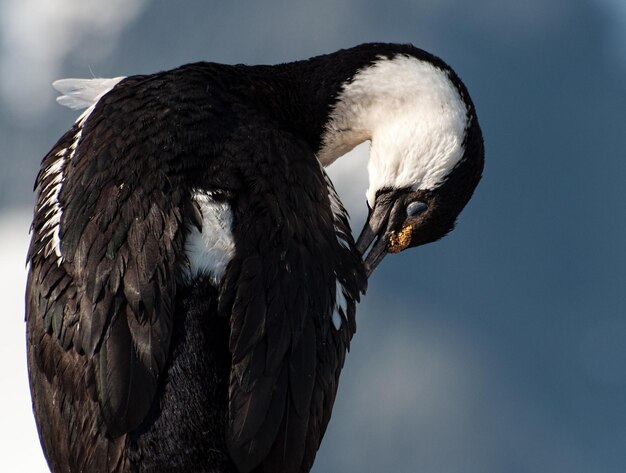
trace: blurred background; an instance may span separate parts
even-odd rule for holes
[[[199,0],[0,0],[0,299],[4,307],[0,337],[0,471],[46,472],[32,417],[26,375],[23,314],[24,266],[33,201],[32,186],[42,157],[78,115],[55,104],[51,81],[64,77],[110,77],[157,71],[198,60],[232,63],[275,63],[304,58],[369,41],[408,42],[441,56],[459,72],[474,98],[485,137],[487,161],[483,180],[453,233],[440,242],[387,258],[370,280],[370,290],[358,309],[358,329],[344,371],[332,420],[313,471],[429,473],[541,472],[598,473],[626,472],[626,151],[626,3],[622,0],[366,0],[293,0],[210,2]],[[329,169],[352,215],[355,234],[364,219],[367,149],[365,144]]]

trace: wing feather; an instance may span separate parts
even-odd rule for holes
[[[220,312],[230,318],[230,348],[232,359],[229,394],[229,419],[227,442],[232,458],[241,472],[251,471],[281,473],[309,471],[330,416],[336,392],[338,376],[354,329],[354,306],[366,281],[346,219],[338,223],[331,207],[327,178],[310,149],[294,137],[272,131],[251,141],[268,143],[264,148],[236,150],[238,155],[249,153],[252,162],[259,164],[243,177],[249,189],[234,202],[236,254],[227,271],[220,291]],[[332,318],[337,278],[341,279],[351,309],[343,316],[351,319],[338,330],[333,327]],[[264,175],[266,169],[281,169],[281,174]],[[337,238],[337,224],[342,232],[342,243]],[[246,129],[248,137],[260,131]]]
[[[135,122],[128,111],[141,103],[145,121],[159,114],[162,105],[156,98],[138,95],[131,85],[141,77],[124,81],[100,100],[87,119],[77,122],[44,159],[36,184],[39,192],[29,253],[30,272],[27,293],[27,317],[29,337],[29,359],[34,405],[46,453],[51,464],[58,466],[59,471],[112,471],[121,465],[124,434],[140,425],[152,404],[159,376],[167,360],[172,329],[176,286],[184,261],[185,219],[192,207],[182,184],[169,175],[175,155],[162,141],[169,138],[161,127],[171,126],[162,120],[153,120],[150,128],[143,122]],[[69,450],[60,447],[63,441],[71,442],[78,434],[90,438]]]

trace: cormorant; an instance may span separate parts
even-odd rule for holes
[[[109,79],[57,81],[63,105],[87,109],[44,158],[36,183],[38,194],[30,242],[26,313],[30,382],[39,435],[52,472],[259,472],[284,473],[309,472],[331,415],[339,376],[355,326],[355,304],[365,290],[367,277],[387,254],[433,241],[450,231],[481,177],[484,145],[474,106],[462,81],[441,59],[410,45],[366,44],[311,59],[273,66],[226,65],[201,62],[154,74]],[[356,244],[353,240],[347,214],[323,168],[358,144],[370,139],[368,220]]]

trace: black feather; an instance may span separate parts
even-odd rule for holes
[[[332,185],[317,160],[329,117],[339,94],[356,73],[382,58],[404,53],[430,63],[446,73],[466,103],[473,127],[464,145],[482,149],[482,141],[469,96],[457,76],[441,60],[410,45],[369,44],[304,61],[274,66],[230,66],[200,62],[160,73],[126,78],[98,101],[88,118],[75,124],[44,158],[36,185],[38,193],[28,259],[30,265],[27,290],[28,359],[33,405],[44,451],[53,472],[147,473],[153,471],[242,473],[306,473],[310,470],[331,415],[340,374],[355,326],[355,305],[366,286],[365,273],[346,218],[331,211]],[[193,195],[200,192],[227,204],[232,213],[233,254],[221,279],[208,274],[191,274],[185,246],[191,231],[209,232]],[[458,189],[467,180],[475,185],[483,162],[461,161],[462,178],[445,183]],[[339,281],[348,306],[341,309],[342,326],[337,330],[331,321]],[[464,205],[469,197],[466,184],[459,201]]]

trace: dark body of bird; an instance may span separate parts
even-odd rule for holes
[[[124,78],[104,93],[46,155],[37,181],[38,195],[30,247],[27,298],[28,357],[33,406],[44,451],[52,472],[309,472],[331,414],[340,371],[355,328],[355,304],[366,288],[368,269],[360,259],[380,228],[373,224],[357,250],[345,213],[320,162],[329,141],[328,123],[345,87],[362,70],[382,59],[405,55],[433,64],[448,76],[468,110],[463,155],[438,189],[377,189],[376,198],[394,207],[398,199],[427,201],[432,216],[420,239],[397,250],[437,239],[451,229],[456,217],[471,195],[482,171],[482,139],[466,89],[442,61],[411,46],[371,44],[300,62],[275,66],[231,66],[200,62],[162,73]],[[406,217],[387,217],[384,223],[398,233]],[[381,253],[396,251],[387,241]]]

